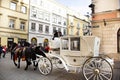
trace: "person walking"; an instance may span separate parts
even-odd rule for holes
[[[0,43],[0,57],[1,59],[2,49],[3,49]]]
[[[2,47],[4,48],[2,49],[3,53],[3,58],[5,58],[6,53],[7,49],[6,45]]]

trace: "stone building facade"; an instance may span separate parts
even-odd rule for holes
[[[11,47],[9,46],[14,42],[18,43],[19,41],[23,40],[27,40],[28,38],[28,23],[29,7],[29,1],[27,0],[0,0],[0,43],[2,46],[7,45],[7,47]]]
[[[105,1],[101,0],[92,0],[92,3],[88,6],[91,7],[92,13],[92,34],[101,38],[101,41],[100,52],[103,52],[107,54],[112,53],[120,53],[120,6],[119,2],[120,4],[119,0],[103,0]],[[102,5],[102,4],[106,4],[107,5]]]

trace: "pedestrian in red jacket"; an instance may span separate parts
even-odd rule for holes
[[[6,53],[7,49],[6,45],[2,47],[4,48],[2,49],[3,53],[3,58],[5,58]]]

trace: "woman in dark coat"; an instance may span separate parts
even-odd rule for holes
[[[0,43],[0,57],[1,59],[2,49],[3,49]]]

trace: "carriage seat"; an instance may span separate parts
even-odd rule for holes
[[[56,38],[56,36],[53,41],[52,39],[49,43],[50,48],[54,50],[59,50],[60,48],[60,38]]]

